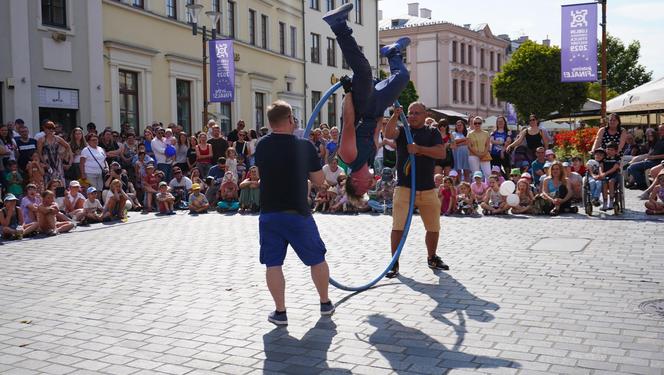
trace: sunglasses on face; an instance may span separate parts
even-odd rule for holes
[[[474,122],[475,125],[480,125],[483,123],[481,122]]]

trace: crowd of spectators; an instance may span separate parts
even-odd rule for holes
[[[171,215],[177,210],[188,210],[193,216],[215,210],[222,212],[256,212],[260,210],[260,172],[254,164],[254,152],[260,137],[268,134],[268,129],[247,130],[242,120],[226,137],[214,121],[210,121],[205,132],[187,135],[179,125],[154,123],[138,136],[125,123],[119,132],[108,128],[98,130],[94,123],[89,123],[85,130],[77,127],[65,135],[60,125],[49,121],[42,122],[39,133],[31,135],[25,123],[18,119],[12,123],[0,126],[0,180],[3,197],[0,221],[4,238],[17,238],[38,233],[53,235],[68,231],[75,227],[101,221],[126,220],[128,211],[156,212],[162,215]],[[605,127],[600,128],[593,149],[593,158],[587,162],[581,156],[558,161],[551,137],[534,115],[530,117],[529,126],[518,132],[509,131],[505,117],[498,116],[495,129],[489,132],[482,129],[483,118],[472,116],[467,121],[459,120],[451,127],[445,118],[437,122],[429,117],[425,123],[440,130],[446,152],[436,164],[434,178],[441,202],[441,215],[550,214],[579,211],[575,205],[582,197],[583,176],[587,177],[594,204],[608,210],[612,209],[611,194],[624,174],[627,187],[647,190],[640,197],[646,201],[647,214],[664,214],[664,127],[627,130],[620,125],[620,118],[613,114]],[[346,166],[337,156],[340,129],[322,124],[311,132],[309,139],[318,153],[326,182],[325,189],[311,189],[310,200],[312,211],[333,213],[390,212],[396,181],[396,154],[394,141],[383,136],[380,130],[376,135],[376,153],[373,165],[375,184],[364,199],[351,198],[346,193]],[[499,191],[505,180],[513,182],[515,198],[509,199]]]

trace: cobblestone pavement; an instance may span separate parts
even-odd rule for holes
[[[434,273],[425,266],[424,229],[416,217],[401,262],[402,278],[381,281],[376,288],[355,295],[332,288],[331,297],[339,305],[333,318],[320,318],[316,295],[305,267],[290,252],[285,265],[290,326],[276,329],[265,318],[273,306],[264,283],[264,268],[258,263],[257,216],[207,214],[192,218],[183,213],[168,218],[134,214],[129,223],[80,228],[71,234],[0,244],[0,374],[147,374],[151,373],[186,374],[224,373],[229,374],[439,374],[443,373],[576,374],[664,374],[664,318],[642,312],[639,303],[664,297],[664,221],[651,219],[632,211],[619,218],[577,215],[552,218],[491,217],[481,218],[442,218],[442,236],[438,252],[453,268],[448,272]],[[315,216],[327,245],[332,274],[339,281],[358,284],[371,278],[388,263],[389,216]],[[628,208],[643,207],[630,191]]]

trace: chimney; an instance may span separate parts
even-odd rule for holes
[[[463,27],[467,29],[470,29],[471,28],[471,24],[464,24],[464,26]]]
[[[548,37],[548,36],[547,34],[547,38],[542,41],[542,44],[548,47],[552,46],[551,45],[551,41]]]
[[[408,14],[409,16],[418,17],[419,15],[419,3],[417,2],[413,2],[415,3],[408,3]]]
[[[383,19],[383,12],[382,10],[378,10],[378,19],[379,21]]]
[[[422,18],[431,19],[431,10],[427,8],[421,8],[420,11],[420,17]]]

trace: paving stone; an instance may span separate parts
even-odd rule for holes
[[[580,215],[532,218],[518,222],[520,231],[492,234],[489,247],[484,227],[510,228],[517,219],[502,217],[465,218],[443,217],[439,252],[452,268],[449,272],[431,272],[422,261],[424,229],[416,217],[401,260],[401,278],[381,281],[376,288],[354,295],[332,288],[329,295],[339,305],[333,318],[320,319],[309,271],[289,249],[285,265],[290,326],[276,329],[265,319],[274,306],[264,283],[264,267],[258,263],[257,216],[227,216],[214,214],[191,217],[182,213],[168,218],[132,214],[128,223],[80,228],[68,235],[4,243],[0,248],[0,373],[4,374],[186,374],[424,374],[664,374],[664,323],[638,310],[639,303],[661,297],[664,261],[662,222],[631,210],[618,220],[603,214],[590,218]],[[371,278],[383,264],[378,254],[389,254],[389,215],[313,215],[326,244],[332,276],[344,283],[358,283]],[[632,191],[628,191],[628,207],[642,207]],[[88,243],[108,244],[90,252]],[[219,232],[220,241],[210,241],[210,234]],[[565,235],[553,237],[551,227]],[[588,233],[603,233],[594,239]]]

